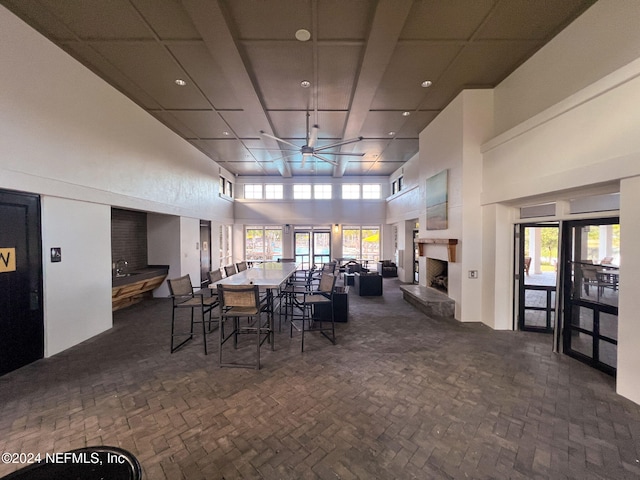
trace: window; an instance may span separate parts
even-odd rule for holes
[[[392,183],[392,195],[398,192],[397,181],[398,180],[394,180]]]
[[[247,226],[245,232],[245,260],[250,261],[272,261],[282,257],[282,228],[278,226]]]
[[[362,259],[372,261],[378,261],[380,257],[380,228],[367,226],[347,226],[342,229],[343,257],[348,258]]]
[[[360,199],[360,184],[342,184],[342,199]]]
[[[223,176],[220,176],[219,193],[226,196],[231,197],[233,196],[233,184]]]
[[[332,185],[328,184],[318,184],[314,186],[314,199],[332,199]]]
[[[311,199],[311,184],[293,184],[293,195],[294,199]]]
[[[219,230],[219,257],[221,266],[230,264],[232,261],[232,245],[231,241],[232,237],[232,225],[220,225]]]
[[[378,184],[363,184],[362,187],[362,199],[381,199],[381,186]]]
[[[283,184],[267,184],[264,186],[265,190],[265,199],[284,199],[283,190]]]
[[[398,184],[398,191],[400,191],[402,190],[404,185],[403,182],[403,176],[399,176],[397,180]]]
[[[260,184],[244,184],[244,199],[263,199],[263,192],[262,194],[263,186]]]

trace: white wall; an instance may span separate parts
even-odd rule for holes
[[[44,320],[45,334],[45,356],[51,356],[112,327],[111,302],[111,247],[110,243],[111,221],[111,210],[108,206],[46,196],[41,199],[42,208]],[[63,261],[51,264],[49,251],[53,247],[61,247]]]
[[[230,175],[194,147],[179,137],[0,5],[0,153],[0,187],[43,195],[42,223],[46,238],[43,254],[46,260],[51,242],[63,248],[63,263],[44,268],[46,355],[51,355],[111,327],[110,206],[183,217],[177,234],[181,236],[176,248],[164,252],[159,246],[165,239],[152,236],[149,263],[170,264],[178,273],[185,272],[199,277],[199,266],[194,269],[194,252],[189,250],[198,229],[193,227],[201,219],[233,224],[233,203],[219,198],[219,173]],[[95,245],[89,256],[82,245]],[[168,293],[163,286],[157,294]]]
[[[468,270],[478,270],[482,276],[482,236],[478,234],[482,228],[481,190],[482,168],[481,146],[489,137],[493,130],[492,115],[493,93],[489,90],[466,90],[453,100],[420,135],[420,153],[404,165],[402,173],[405,179],[406,189],[388,199],[387,223],[400,225],[404,222],[417,218],[419,222],[419,237],[424,238],[455,239],[459,240],[456,263],[449,263],[449,285],[448,294],[456,303],[455,318],[464,321],[481,321],[482,279],[468,279]],[[444,170],[448,170],[448,228],[444,230],[426,230],[426,179]],[[419,258],[420,284],[426,287],[426,257],[448,260],[448,254],[446,245],[428,244],[425,248],[425,255]],[[412,240],[402,225],[405,235],[405,271],[400,272],[404,281],[412,282],[410,266]],[[401,173],[396,171],[391,177],[396,177]]]
[[[600,0],[554,38],[552,42],[541,49],[531,58],[496,87],[496,133],[502,133],[561,101],[636,59],[640,50],[640,3],[636,0]]]
[[[494,251],[485,250],[485,259],[495,258],[495,276],[494,291],[510,290],[514,270],[499,264],[498,256],[513,232],[513,220],[508,221],[509,213],[499,216],[500,208],[509,211],[509,205],[524,205],[537,199],[567,199],[585,192],[614,191],[620,187],[621,254],[623,259],[620,269],[617,392],[640,404],[640,371],[637,367],[639,359],[637,346],[640,339],[640,326],[637,322],[640,256],[637,239],[640,232],[638,220],[640,161],[640,109],[640,31],[640,3],[635,1],[602,0],[549,43],[537,57],[526,63],[495,90],[496,124],[504,127],[521,120],[518,124],[498,135],[483,146],[483,185],[482,202],[487,208],[496,205],[496,222],[485,222],[485,239],[491,229],[495,229]],[[539,82],[551,90],[540,97],[546,107],[533,116],[525,98],[520,106],[517,92],[539,92]],[[512,304],[500,303],[496,294],[494,315],[497,324],[512,316]],[[604,62],[605,77],[592,79],[601,69],[592,65],[608,55],[614,58]],[[584,73],[588,83],[581,89],[574,79]],[[622,59],[629,62],[616,70],[612,70]],[[560,215],[570,217],[565,208],[561,206]],[[566,59],[567,52],[575,52],[576,58]],[[567,97],[566,82],[571,83]],[[578,48],[584,50],[584,55],[577,53]],[[547,76],[553,72],[553,83]],[[513,107],[518,113],[508,112]],[[598,40],[594,46],[592,37]],[[629,58],[631,51],[635,59]]]
[[[0,72],[0,132],[0,153],[0,188],[9,188],[130,208],[189,216],[195,218],[209,218],[212,214],[212,199],[220,201],[221,214],[232,218],[232,208],[218,199],[219,167],[213,162],[80,64],[0,6],[0,57],[2,61]]]
[[[618,393],[640,404],[640,373],[638,367],[640,363],[640,325],[638,321],[638,313],[640,309],[640,296],[638,290],[640,283],[640,230],[640,216],[638,212],[640,204],[640,177],[621,180],[621,200],[620,215],[621,233],[620,250],[623,257],[620,272],[618,347],[617,385]]]
[[[389,191],[389,177],[358,177],[354,176],[337,178],[327,177],[306,177],[284,178],[246,177],[236,177],[236,190],[238,197],[234,203],[235,226],[234,231],[234,254],[237,262],[244,258],[244,225],[290,225],[290,233],[283,236],[283,257],[293,257],[293,232],[295,226],[330,226],[332,237],[332,257],[342,257],[342,225],[357,226],[364,225],[381,226],[381,258],[391,258],[393,251],[390,228],[386,226],[386,203],[385,198]],[[245,184],[283,184],[285,197],[281,200],[252,200],[243,198],[243,189]],[[333,198],[324,200],[307,200],[293,199],[292,188],[296,184],[331,184]],[[341,200],[342,184],[362,184],[364,183],[381,185],[381,199],[367,199]],[[337,233],[333,230],[336,223],[340,226]]]

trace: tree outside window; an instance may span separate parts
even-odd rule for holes
[[[245,232],[245,259],[248,261],[274,261],[282,257],[282,230],[280,227],[258,226],[247,226]]]

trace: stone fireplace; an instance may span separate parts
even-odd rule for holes
[[[443,260],[427,257],[426,262],[426,285],[439,290],[445,293],[448,293],[448,262]]]

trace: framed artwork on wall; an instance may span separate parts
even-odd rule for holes
[[[444,170],[426,180],[426,230],[443,230],[448,228],[448,170]]]

